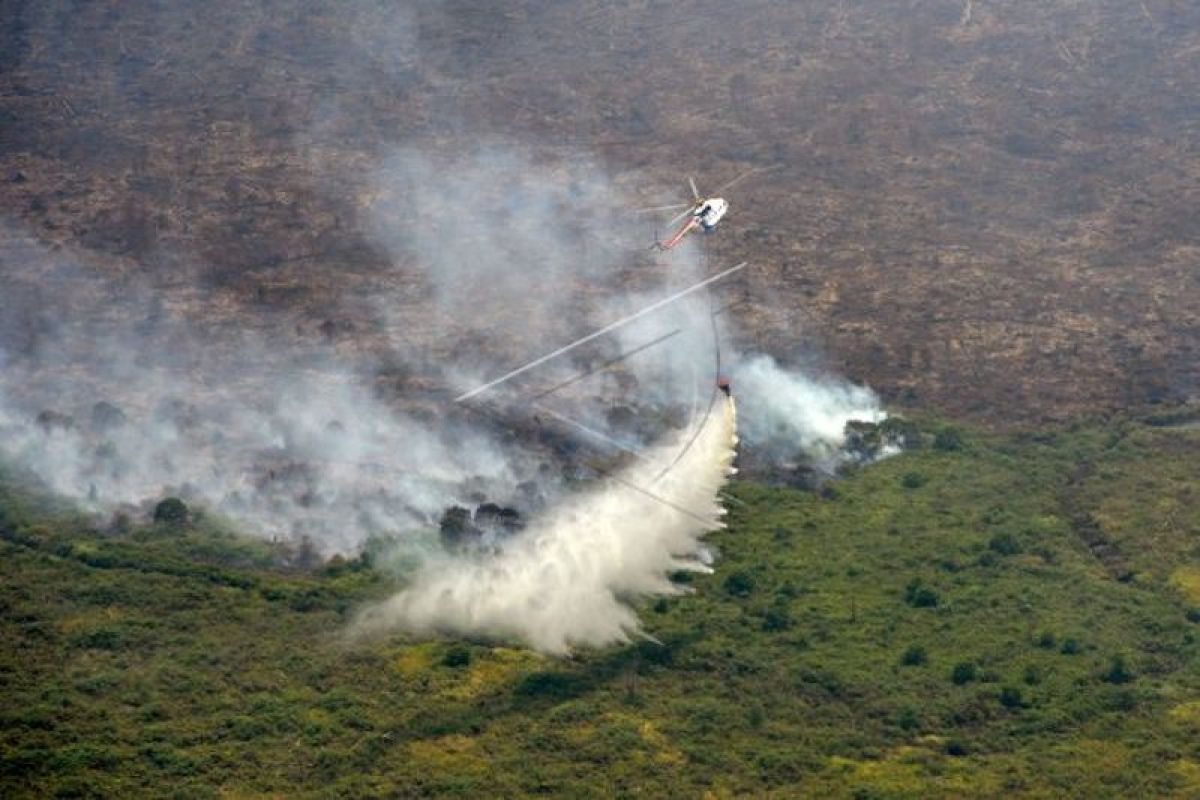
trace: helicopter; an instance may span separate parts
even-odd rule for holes
[[[688,234],[698,229],[707,234],[713,231],[729,210],[729,202],[721,196],[701,197],[695,182],[689,175],[687,179],[692,193],[693,201],[650,208],[638,209],[637,213],[655,213],[683,209],[683,211],[669,221],[666,225],[671,226],[686,218],[686,222],[667,241],[656,241],[651,247],[662,251],[670,250],[679,245]],[[774,167],[762,167],[745,172],[715,190],[718,194],[751,175]]]

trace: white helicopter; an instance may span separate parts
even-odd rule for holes
[[[684,225],[666,241],[657,242],[652,246],[660,250],[669,250],[675,247],[690,233],[698,228],[710,234],[729,210],[729,202],[721,196],[701,197],[693,178],[687,178],[693,197],[692,202],[643,209],[639,209],[637,213],[651,213],[685,209],[666,224],[670,226],[688,217]],[[745,172],[718,188],[718,194],[751,175],[774,167],[764,167]]]

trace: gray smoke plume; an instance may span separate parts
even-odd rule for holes
[[[167,495],[177,495],[231,518],[249,531],[287,541],[308,537],[322,552],[355,552],[371,536],[400,536],[411,530],[433,528],[443,508],[473,495],[512,496],[524,454],[518,446],[501,447],[485,429],[452,419],[435,426],[378,398],[365,364],[338,359],[325,350],[237,329],[238,320],[216,319],[223,298],[192,289],[155,288],[109,276],[84,253],[53,251],[9,227],[0,250],[0,271],[6,311],[0,377],[0,439],[4,456],[37,475],[49,488],[99,512],[136,511]]]
[[[844,441],[846,424],[852,421],[879,423],[886,418],[876,395],[870,389],[831,377],[819,378],[784,369],[770,355],[754,354],[740,359],[732,371],[734,382],[744,400],[745,418],[742,434],[748,445],[786,457],[799,451],[819,460],[833,459]]]
[[[767,356],[734,353],[724,344],[731,322],[710,294],[693,294],[460,405],[449,399],[705,277],[692,243],[655,265],[621,214],[637,202],[584,157],[566,159],[495,141],[468,153],[437,154],[403,148],[382,159],[366,193],[363,230],[386,249],[392,264],[381,273],[364,336],[382,338],[385,349],[333,347],[301,332],[313,322],[281,314],[259,317],[177,268],[166,283],[136,278],[126,262],[98,262],[92,253],[45,246],[17,230],[7,229],[0,252],[5,312],[0,330],[0,433],[5,457],[32,471],[54,490],[97,512],[143,510],[166,494],[177,494],[265,537],[311,539],[322,553],[350,553],[381,536],[421,557],[403,592],[370,614],[367,629],[403,628],[513,637],[550,652],[623,640],[639,629],[628,601],[641,594],[672,591],[667,570],[703,564],[700,537],[718,521],[716,492],[725,475],[733,436],[732,408],[713,404],[718,364],[746,400],[746,441],[756,447],[789,446],[825,459],[840,446],[847,419],[880,419],[877,400],[867,389],[788,373]],[[481,552],[448,553],[435,546],[439,517],[448,506],[476,507],[484,500],[518,504],[533,482],[540,502],[523,505],[527,526]],[[581,495],[563,494],[560,479],[590,473],[591,459],[624,466],[618,477]],[[378,384],[382,359],[407,371],[400,389]]]

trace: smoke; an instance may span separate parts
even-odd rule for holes
[[[115,401],[56,404],[51,410],[18,409],[0,393],[0,430],[7,456],[39,476],[50,489],[97,511],[135,510],[167,495],[176,495],[232,519],[246,530],[282,540],[310,539],[322,552],[355,552],[369,537],[397,535],[408,529],[432,526],[443,508],[469,492],[486,490],[503,497],[516,483],[511,469],[519,454],[502,454],[494,443],[478,431],[454,426],[433,429],[390,411],[339,374],[300,374],[273,384],[275,399],[234,388],[211,390],[175,381],[163,392],[164,377],[152,371],[142,379],[105,395]],[[144,411],[136,403],[152,401]]]
[[[733,371],[734,381],[744,400],[746,422],[742,435],[748,445],[765,451],[777,457],[790,458],[801,452],[817,460],[834,459],[845,440],[846,424],[852,421],[881,423],[886,417],[874,392],[867,388],[834,378],[819,378],[783,369],[771,355],[757,354],[742,358]]]
[[[227,517],[249,532],[286,540],[308,537],[322,553],[354,553],[372,539],[387,539],[407,554],[404,590],[363,617],[361,630],[408,629],[518,639],[547,652],[627,640],[641,629],[629,602],[642,595],[673,592],[669,570],[704,566],[703,535],[719,523],[717,491],[727,474],[734,434],[733,409],[707,414],[718,368],[730,374],[745,406],[747,444],[766,451],[834,458],[847,420],[882,418],[875,396],[864,388],[786,371],[768,356],[729,350],[732,315],[716,315],[721,287],[686,297],[460,405],[448,399],[705,278],[691,242],[660,264],[651,260],[626,212],[639,202],[590,159],[494,141],[465,152],[443,153],[402,147],[379,161],[359,227],[388,254],[389,265],[376,276],[372,303],[302,312],[256,310],[176,267],[164,282],[86,251],[50,248],[19,232],[6,232],[0,252],[0,294],[9,304],[0,329],[0,432],[5,457],[24,466],[54,490],[97,512],[144,513],[168,493]],[[436,546],[439,521],[447,507],[479,508],[486,500],[518,508],[526,527],[484,547],[452,552]],[[563,489],[595,460],[625,468],[575,494]],[[316,320],[354,313],[346,332],[330,338]]]
[[[801,452],[824,462],[835,461],[849,420],[879,421],[884,417],[874,394],[861,386],[788,372],[767,355],[734,353],[728,346],[728,317],[716,313],[715,296],[697,293],[616,330],[613,335],[488,391],[487,402],[573,424],[590,447],[631,461],[616,478],[598,481],[580,496],[561,496],[520,534],[428,561],[393,598],[364,612],[355,628],[360,634],[394,629],[519,640],[546,653],[626,641],[641,630],[631,603],[640,596],[677,591],[666,575],[675,568],[704,569],[703,535],[717,526],[720,512],[717,492],[728,471],[735,434],[732,402],[711,418],[704,413],[719,369],[728,370],[755,418],[747,428],[753,445],[791,459]],[[586,159],[540,161],[529,151],[493,142],[465,153],[439,157],[409,149],[396,153],[384,164],[372,226],[398,264],[429,264],[428,287],[446,319],[441,335],[454,332],[437,350],[460,357],[439,370],[459,390],[469,390],[579,336],[637,311],[704,278],[700,259],[686,247],[664,269],[649,263],[631,274],[629,265],[646,244],[621,238],[618,223],[636,203]],[[454,341],[484,342],[488,346],[463,353]]]
[[[622,198],[604,174],[582,154],[539,159],[535,150],[503,142],[486,142],[466,152],[442,154],[399,147],[383,160],[374,179],[367,225],[373,240],[383,245],[392,259],[395,279],[421,293],[422,303],[399,301],[394,292],[383,293],[377,307],[393,343],[403,357],[461,391],[481,382],[505,366],[545,351],[549,342],[565,342],[590,325],[599,326],[612,295],[623,295],[620,279],[629,266],[615,223]],[[564,358],[535,377],[546,380],[567,375],[578,362]],[[577,356],[600,352],[604,342]]]
[[[517,443],[500,444],[490,430],[453,417],[430,426],[428,412],[413,405],[401,410],[378,395],[365,355],[347,358],[323,344],[277,334],[273,341],[252,330],[262,320],[229,305],[220,294],[121,279],[88,253],[53,250],[8,227],[0,245],[0,288],[5,324],[0,330],[0,455],[34,474],[48,488],[98,513],[143,513],[164,496],[176,495],[227,518],[248,532],[283,540],[307,538],[323,553],[353,553],[372,537],[400,539],[418,530],[432,530],[445,506],[479,495],[505,499],[515,494],[519,476],[536,470],[537,460]],[[288,331],[297,322],[275,315],[264,320]]]
[[[630,603],[639,596],[680,592],[666,576],[672,570],[706,571],[709,557],[701,536],[720,527],[723,511],[716,493],[731,473],[736,437],[736,412],[732,399],[722,402],[720,413],[705,427],[675,466],[663,474],[693,432],[685,432],[652,448],[612,480],[563,501],[521,535],[484,558],[450,559],[428,566],[403,592],[363,613],[357,625],[361,633],[400,627],[420,633],[444,631],[459,635],[518,640],[546,653],[564,654],[573,646],[598,646],[627,641],[642,630]]]

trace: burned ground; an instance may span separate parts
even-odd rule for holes
[[[820,360],[879,389],[889,402],[1005,425],[1185,399],[1197,392],[1197,253],[1200,8],[1183,0],[986,2],[675,3],[419,2],[404,6],[226,1],[174,8],[153,3],[34,3],[0,3],[0,207],[9,240],[29,234],[48,244],[88,250],[114,275],[147,274],[198,307],[197,315],[275,331],[285,311],[290,335],[352,349],[379,347],[366,299],[384,282],[402,286],[410,274],[363,235],[367,174],[398,144],[449,153],[489,137],[528,144],[547,156],[598,155],[621,187],[653,199],[691,174],[712,187],[748,168],[779,165],[730,192],[735,210],[710,245],[714,264],[749,258],[755,266],[734,290],[742,335],[783,358]],[[420,289],[412,288],[406,335],[420,342],[427,324]],[[9,259],[4,312],[23,307]],[[612,225],[636,229],[646,223],[615,218]]]

